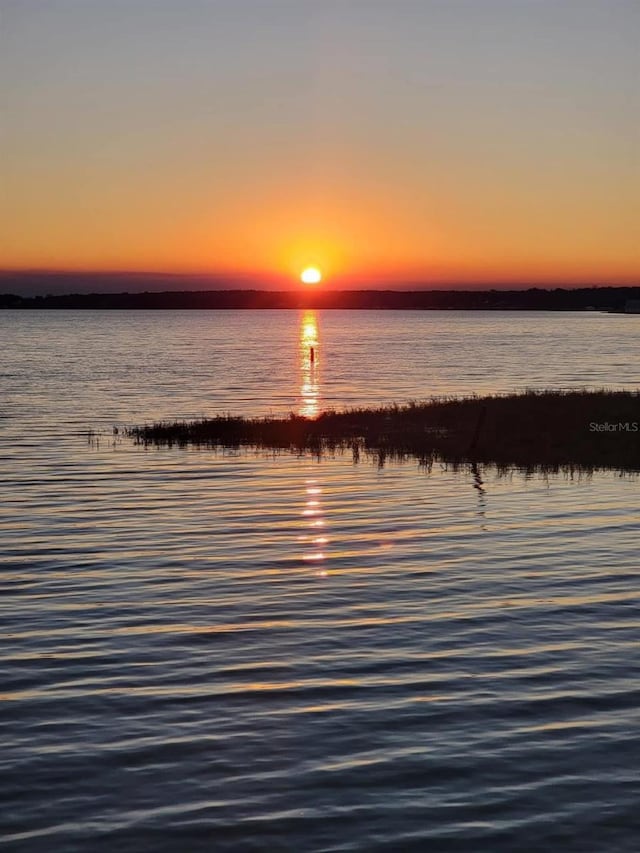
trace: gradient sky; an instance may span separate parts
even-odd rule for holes
[[[640,283],[639,0],[227,0],[0,0],[0,78],[2,195],[0,201],[0,267],[180,271],[292,277],[307,263],[319,264],[333,283],[356,281],[477,282]]]

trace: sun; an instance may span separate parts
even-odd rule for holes
[[[309,267],[304,269],[300,276],[301,281],[306,284],[315,284],[319,283],[322,279],[322,273],[318,268],[314,267]]]

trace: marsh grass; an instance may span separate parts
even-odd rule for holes
[[[436,461],[465,464],[482,462],[504,468],[514,467],[527,470],[640,470],[640,392],[602,390],[594,391],[531,390],[521,394],[432,398],[427,401],[373,408],[355,408],[337,412],[327,411],[314,420],[292,414],[285,418],[247,418],[228,415],[193,421],[166,421],[127,430],[136,442],[144,445],[231,448],[249,447],[317,454],[350,451],[356,462],[362,454],[375,458],[381,466],[388,459],[416,458],[426,466]]]

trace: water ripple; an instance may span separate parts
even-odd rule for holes
[[[322,460],[171,450],[146,452],[107,437],[91,445],[80,432],[94,422],[110,428],[114,420],[228,409],[229,398],[211,398],[206,346],[190,348],[195,389],[182,388],[185,367],[170,366],[146,319],[126,316],[119,350],[105,334],[86,355],[101,326],[74,324],[78,347],[58,376],[42,362],[39,382],[27,346],[14,336],[15,365],[6,370],[10,417],[2,420],[3,500],[0,510],[0,721],[2,725],[0,840],[8,851],[421,851],[635,851],[640,834],[639,648],[640,587],[637,571],[637,480],[602,474],[580,479],[483,473],[482,495],[471,474],[436,465],[429,475],[412,464],[376,468],[340,457]],[[383,329],[371,320],[347,364],[337,343],[348,335],[344,319],[322,319],[319,357],[327,400],[360,402],[391,393],[417,397],[420,384],[399,363],[407,347],[393,344],[374,393],[362,360]],[[244,364],[237,351],[228,363],[224,382],[244,389],[247,407],[288,406],[297,392],[282,379],[289,350],[282,346],[251,380],[242,379]],[[150,357],[166,367],[168,391],[147,390],[147,375],[121,354],[134,329],[149,336]],[[59,396],[71,369],[88,383],[81,357],[96,368],[98,387],[71,412]],[[540,332],[547,342],[567,343],[560,374],[583,347],[582,330],[563,317],[562,335],[549,319]],[[168,317],[177,349],[198,330],[211,343],[207,317]],[[523,341],[506,384],[524,382],[534,329],[524,318]],[[420,317],[406,338],[420,360],[419,336],[436,329]],[[59,316],[50,318],[57,335],[48,353],[72,346]],[[617,320],[586,318],[605,335],[626,334]],[[443,389],[452,373],[436,355],[430,365]],[[485,342],[500,339],[489,317],[479,322]],[[280,376],[280,391],[271,399],[266,376]],[[444,319],[438,333],[449,341],[452,320]],[[240,320],[229,318],[227,350]]]

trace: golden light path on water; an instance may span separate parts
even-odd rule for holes
[[[299,351],[300,357],[301,387],[301,395],[299,414],[305,417],[314,418],[320,414],[320,365],[318,323],[316,311],[306,310],[301,314]],[[322,488],[316,478],[306,478],[305,483],[305,502],[302,514],[307,532],[299,537],[304,546],[303,561],[318,565],[317,576],[326,577],[329,573],[323,565],[326,558],[326,546],[329,541],[325,531],[326,524],[321,500]]]
[[[313,418],[317,417],[320,412],[320,361],[318,327],[317,315],[315,311],[305,310],[301,316],[300,337],[301,402],[298,413],[304,417]]]
[[[319,577],[327,577],[329,573],[323,563],[327,558],[326,546],[329,542],[326,529],[326,522],[322,502],[322,488],[316,478],[306,478],[305,483],[305,502],[302,514],[307,532],[299,537],[304,549],[302,559],[306,562],[317,565],[318,569],[316,573]]]

